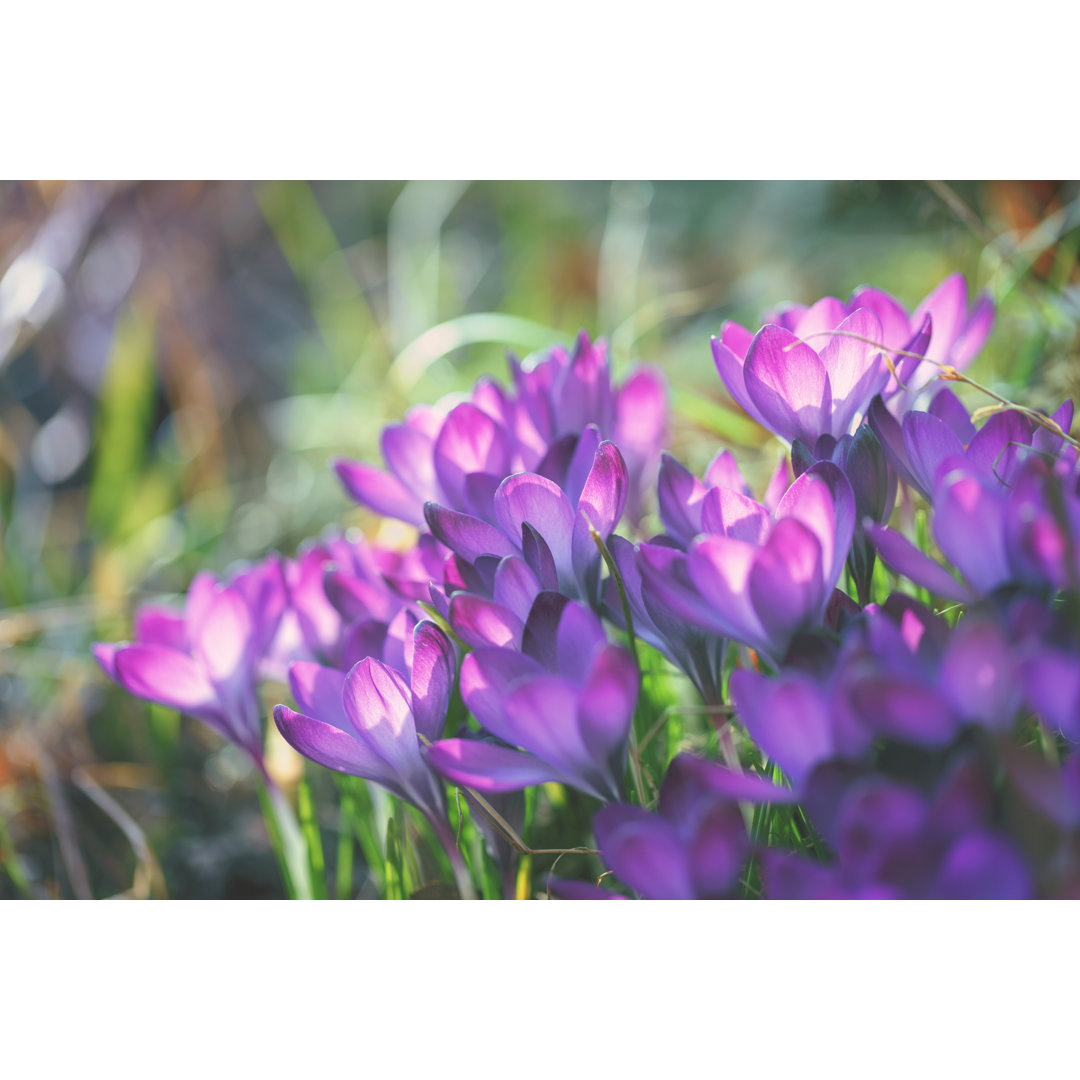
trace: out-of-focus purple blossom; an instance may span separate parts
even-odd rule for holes
[[[382,660],[372,654],[355,664],[348,673],[310,662],[297,662],[290,668],[290,685],[300,713],[280,704],[274,710],[275,723],[284,738],[301,754],[325,767],[376,782],[421,810],[435,824],[445,824],[445,795],[441,784],[426,763],[420,740],[436,741],[442,733],[454,680],[455,658],[450,640],[433,622],[421,621],[405,638],[399,655],[396,642],[385,642]]]
[[[623,647],[608,642],[599,619],[591,611],[560,594],[545,591],[538,594],[520,631],[520,649],[515,638],[502,647],[479,647],[463,660],[460,679],[461,694],[469,710],[484,729],[501,740],[501,745],[471,737],[441,740],[428,750],[428,761],[447,778],[485,793],[511,791],[546,782],[566,783],[606,801],[620,797],[626,764],[628,741],[640,678],[632,657]],[[464,622],[485,620],[495,611],[493,606],[482,611],[455,608],[457,631],[482,636],[490,632],[477,626],[467,629]]]
[[[339,460],[334,465],[349,495],[378,513],[422,526],[427,502],[492,523],[492,497],[502,480],[521,472],[537,473],[562,486],[582,435],[590,426],[621,447],[628,472],[627,503],[632,520],[638,519],[668,432],[667,386],[658,371],[639,367],[620,388],[612,388],[605,342],[592,343],[582,332],[572,352],[559,346],[523,362],[511,357],[512,388],[508,390],[489,379],[480,380],[467,402],[410,409],[403,423],[386,426],[381,437],[386,471],[355,461]]]
[[[969,759],[960,761],[929,797],[916,789],[877,774],[853,782],[843,794],[833,818],[822,832],[836,855],[834,863],[821,864],[801,856],[770,850],[763,855],[763,881],[768,899],[851,898],[968,899],[1024,899],[1032,894],[1031,872],[1012,841],[994,825],[992,778],[982,763]]]
[[[850,483],[835,465],[825,461],[812,466],[790,486],[773,513],[735,489],[712,487],[701,501],[701,533],[685,553],[660,543],[640,545],[639,568],[651,604],[671,619],[682,619],[696,627],[744,642],[775,662],[783,658],[795,633],[821,624],[850,548],[855,526],[855,505]]]
[[[205,571],[193,579],[182,611],[159,605],[146,605],[136,614],[133,643],[96,643],[92,651],[106,675],[133,695],[190,714],[245,750],[264,772],[257,684],[265,669],[286,604],[286,587],[280,558],[275,555],[221,582]]]
[[[491,509],[486,519],[428,502],[424,514],[433,535],[467,564],[471,564],[482,574],[485,561],[490,568],[508,556],[522,556],[545,589],[556,589],[595,605],[599,600],[601,556],[592,535],[593,530],[606,541],[620,520],[626,500],[628,482],[625,462],[615,444],[600,440],[598,429],[590,426],[581,436],[562,485],[538,473],[518,473],[503,480],[491,496]]]
[[[752,847],[738,801],[791,802],[792,791],[777,787],[759,777],[741,774],[685,754],[673,759],[662,785],[656,814],[636,805],[616,804],[603,808],[594,818],[594,834],[604,860],[619,880],[646,899],[721,899],[735,894],[742,869]]]

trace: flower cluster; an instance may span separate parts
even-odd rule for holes
[[[537,822],[535,789],[548,795],[545,829],[567,828],[555,853],[598,859],[605,882],[550,880],[555,897],[1030,897],[1080,894],[1080,479],[1070,402],[1050,416],[1010,405],[972,415],[937,376],[956,381],[990,334],[995,308],[984,295],[969,310],[965,280],[954,274],[912,312],[876,288],[771,313],[757,332],[726,322],[711,345],[718,373],[733,401],[786,446],[759,502],[730,451],[721,449],[700,479],[665,451],[669,422],[665,381],[647,368],[614,385],[604,344],[585,338],[521,362],[511,357],[511,386],[483,378],[466,398],[413,409],[381,436],[385,469],[342,459],[334,465],[347,493],[369,510],[416,527],[409,550],[389,550],[361,538],[325,536],[291,560],[276,555],[221,582],[200,574],[181,613],[154,606],[137,614],[134,644],[96,646],[100,666],[131,693],[188,712],[246,750],[264,773],[258,681],[287,680],[293,700],[272,710],[280,735],[311,762],[376,784],[415,809],[446,848],[461,895],[485,889],[481,865],[462,856],[460,801],[447,799],[447,784],[462,792],[506,894],[512,895],[525,833]],[[703,715],[702,746],[688,746],[680,714]],[[674,671],[697,695],[670,691]]]

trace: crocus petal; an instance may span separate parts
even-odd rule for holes
[[[469,647],[476,648],[488,646],[520,648],[524,626],[522,620],[507,608],[483,597],[468,593],[456,593],[450,600],[449,621],[459,638]]]
[[[934,535],[942,552],[961,572],[975,590],[988,595],[1011,578],[1005,544],[1005,500],[1000,491],[989,488],[995,481],[986,481],[974,474],[958,471],[943,479],[935,493]]]
[[[434,441],[429,434],[407,423],[389,425],[383,430],[380,441],[383,457],[389,470],[412,496],[413,505],[421,505],[427,501],[436,499],[439,495],[433,457]]]
[[[830,462],[819,462],[810,468],[792,484],[777,506],[776,519],[792,518],[801,522],[816,536],[821,548],[827,592],[831,592],[839,577],[851,546],[855,525],[855,501],[850,483],[838,467]]]
[[[943,463],[963,455],[964,447],[951,427],[934,415],[919,411],[906,413],[902,422],[903,441],[912,476],[920,490],[928,499],[932,499],[938,471]]]
[[[638,671],[630,654],[619,646],[607,645],[596,657],[581,695],[579,706],[579,724],[585,744],[595,759],[609,764],[613,773],[620,774],[625,762],[626,745],[638,692]]]
[[[135,644],[118,650],[114,657],[115,676],[118,683],[135,696],[186,712],[197,713],[217,705],[216,691],[201,666],[189,656],[164,646]]]
[[[1027,899],[1031,896],[1030,877],[1024,861],[1006,840],[985,831],[962,837],[950,850],[943,864],[939,881],[939,894],[946,899],[996,900]]]
[[[401,674],[375,659],[367,658],[356,665],[347,676],[343,693],[344,711],[360,738],[399,776],[406,777],[421,765],[415,726],[412,713],[412,693]]]
[[[596,452],[592,467],[586,480],[578,503],[573,532],[573,560],[575,572],[582,580],[592,566],[598,565],[600,555],[591,533],[593,529],[606,541],[621,518],[628,493],[629,481],[625,461],[613,442],[602,442]]]
[[[453,783],[464,785],[483,793],[509,792],[549,782],[565,782],[559,771],[531,754],[475,739],[454,738],[436,742],[424,752],[428,764]]]
[[[968,446],[966,457],[968,464],[1005,485],[1010,485],[1018,462],[1023,460],[1027,448],[1031,443],[1033,435],[1033,423],[1014,409],[993,414],[973,438]]]
[[[984,292],[976,298],[972,311],[965,326],[956,339],[951,350],[950,361],[956,368],[963,370],[968,366],[982,347],[992,330],[995,318],[995,306],[989,295]]]
[[[685,548],[701,530],[701,505],[707,490],[705,485],[671,455],[664,453],[661,460],[658,482],[658,500],[660,517],[668,533]]]
[[[712,807],[701,820],[688,852],[694,894],[701,899],[721,898],[727,895],[738,882],[741,869],[749,853],[749,846],[745,824],[737,805],[720,803]]]
[[[434,446],[434,467],[439,483],[452,507],[465,507],[465,478],[471,473],[485,473],[501,477],[506,475],[510,467],[510,449],[506,433],[502,426],[486,412],[469,402],[464,402],[455,407],[446,417]]]
[[[501,558],[519,553],[517,549],[503,533],[480,519],[448,509],[433,503],[427,503],[424,508],[424,516],[431,531],[437,539],[468,562],[475,562],[480,556],[491,555]]]
[[[729,537],[704,536],[695,541],[686,557],[686,571],[696,591],[688,590],[676,580],[664,581],[659,571],[663,554],[647,545],[641,545],[640,564],[649,589],[676,613],[699,625],[738,639],[754,647],[766,645],[765,631],[750,599],[749,584],[750,575],[758,549],[753,545]]]
[[[954,392],[947,387],[942,387],[934,396],[927,411],[947,425],[966,448],[976,434],[976,430],[967,411]]]
[[[820,622],[831,589],[826,590],[821,543],[816,535],[798,519],[784,518],[777,522],[766,543],[756,555],[748,579],[750,599],[775,657],[782,657],[793,634],[801,628]]]
[[[379,514],[420,526],[424,523],[422,501],[406,488],[396,477],[365,463],[343,459],[333,461],[333,467],[347,493],[359,503]]]
[[[967,289],[964,277],[961,273],[954,273],[941,282],[924,300],[916,310],[912,318],[912,325],[918,325],[927,314],[931,315],[933,323],[933,334],[930,345],[925,354],[927,358],[942,363],[948,363],[952,347],[966,319],[967,305]]]
[[[834,751],[829,703],[813,681],[796,673],[772,681],[745,670],[736,670],[731,675],[730,692],[740,717],[752,738],[770,758],[774,759],[797,786],[804,782],[817,763],[831,757]]]
[[[862,308],[873,312],[879,319],[881,326],[881,341],[888,346],[891,352],[904,347],[910,338],[910,321],[906,310],[896,299],[886,292],[869,286],[861,286],[852,292],[847,305],[852,310]]]
[[[349,733],[350,738],[355,738],[345,714],[343,704],[343,695],[346,673],[311,662],[295,662],[289,668],[289,681],[293,696],[302,712]]]
[[[375,781],[400,794],[401,790],[392,772],[382,760],[362,742],[334,725],[295,712],[279,704],[274,710],[275,724],[287,743],[305,757],[329,769]]]
[[[931,559],[900,534],[867,519],[863,524],[881,558],[893,571],[926,588],[936,596],[956,601],[966,601],[972,598],[971,591],[963,584],[950,575],[941,565]]]
[[[819,435],[830,430],[832,399],[828,376],[817,352],[781,327],[770,325],[762,328],[754,338],[745,366],[744,375],[747,390],[769,429],[788,442],[799,437],[812,447]]]
[[[720,487],[709,489],[701,503],[701,532],[728,536],[757,545],[763,542],[771,527],[771,519],[764,507],[752,499],[736,491]]]
[[[547,543],[559,571],[564,574],[570,572],[571,554],[571,542],[574,526],[574,511],[562,490],[551,481],[536,474],[520,473],[504,479],[495,495],[494,508],[496,519],[504,534],[518,543],[522,535],[522,524],[531,524]]]
[[[868,342],[883,343],[882,328],[877,315],[867,309],[858,309],[836,327],[836,335],[828,338],[820,351],[820,360],[827,373],[832,399],[832,418],[828,430],[837,438],[850,432],[855,422],[862,418],[871,399],[885,388],[890,375],[881,350]]]
[[[694,893],[687,854],[677,831],[671,824],[639,807],[615,805],[604,808],[595,816],[593,826],[596,840],[605,860],[621,881],[647,899],[694,899]]]
[[[453,647],[445,634],[436,624],[427,619],[417,623],[413,635],[414,644],[411,668],[411,684],[414,722],[417,732],[430,740],[436,739],[442,731],[445,722],[455,675],[455,657]]]
[[[462,663],[460,675],[460,689],[463,700],[481,726],[506,741],[502,707],[503,702],[517,684],[526,679],[541,675],[545,671],[534,659],[524,654],[504,649],[482,649],[467,655]]]
[[[523,623],[527,618],[536,597],[543,588],[537,576],[524,559],[512,556],[501,560],[495,575],[494,594],[495,602],[510,610]]]
[[[171,608],[155,605],[143,605],[137,612],[134,622],[134,634],[136,643],[161,645],[181,651],[187,651],[186,621],[183,614]]]
[[[712,337],[711,344],[715,365],[720,378],[731,397],[744,412],[763,427],[769,426],[746,389],[744,372],[745,354],[740,357],[720,338]]]

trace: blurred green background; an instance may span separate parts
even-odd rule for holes
[[[1079,395],[1080,185],[1076,182],[621,182],[0,183],[0,896],[275,897],[282,894],[245,759],[197,724],[129,698],[101,678],[88,652],[92,640],[128,638],[132,610],[143,599],[182,593],[194,572],[282,551],[331,525],[378,526],[346,500],[326,466],[333,453],[378,460],[378,430],[412,403],[467,389],[480,372],[505,373],[505,354],[570,341],[580,328],[609,339],[617,376],[641,359],[667,372],[675,406],[674,452],[697,469],[723,444],[735,446],[752,476],[774,464],[776,451],[728,402],[713,369],[708,339],[729,316],[750,325],[781,300],[807,302],[872,282],[913,307],[942,278],[957,269],[999,302],[998,324],[971,374],[1000,392],[1042,408]],[[278,765],[286,779],[296,764],[283,755]]]

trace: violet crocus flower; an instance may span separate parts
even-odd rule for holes
[[[645,587],[670,618],[681,618],[699,628],[744,642],[775,662],[783,657],[796,633],[821,624],[851,546],[855,522],[854,500],[850,484],[833,463],[816,463],[792,484],[773,513],[736,490],[719,487],[710,490],[701,504],[702,534],[694,540],[686,554],[657,542],[639,546],[639,566]]]
[[[673,759],[661,788],[657,813],[629,804],[614,804],[600,810],[594,818],[594,834],[604,860],[620,881],[647,899],[718,899],[732,896],[738,888],[740,872],[752,848],[738,801],[765,802],[791,802],[794,794],[756,775],[734,773],[724,767],[687,755]]]
[[[512,791],[544,782],[565,783],[606,801],[620,797],[626,765],[629,734],[638,692],[639,674],[628,650],[608,642],[596,614],[556,592],[539,592],[522,627],[519,649],[514,638],[503,647],[479,647],[463,660],[460,678],[462,699],[481,726],[501,741],[502,745],[473,738],[451,738],[436,743],[427,751],[428,762],[448,779],[484,793]],[[492,606],[456,608],[456,628],[475,640],[490,639],[489,619],[496,613]]]
[[[885,346],[906,390],[891,376],[884,393],[896,415],[904,413],[946,364],[961,372],[970,365],[992,330],[995,313],[994,304],[986,292],[979,293],[969,310],[966,281],[961,273],[954,273],[942,281],[910,314],[898,300],[886,292],[869,286],[859,286],[845,303],[831,297],[824,298],[810,307],[791,305],[765,317],[764,322],[775,322],[804,340],[823,341],[823,336],[860,308],[873,312],[881,324],[881,343]]]
[[[491,499],[491,522],[431,502],[425,506],[425,517],[433,535],[468,564],[496,560],[517,554],[524,557],[547,588],[555,588],[595,604],[599,599],[601,555],[592,536],[593,530],[606,541],[620,520],[626,498],[628,481],[625,463],[615,444],[599,440],[598,430],[591,426],[582,435],[563,486],[538,473],[519,473],[502,480]]]
[[[302,755],[327,768],[374,781],[415,806],[440,828],[445,824],[445,796],[441,785],[424,760],[420,739],[435,741],[442,732],[453,684],[455,663],[453,648],[446,636],[433,622],[418,622],[399,656],[388,650],[387,661],[370,655],[356,663],[348,673],[309,662],[294,663],[290,669],[290,685],[300,713],[282,705],[275,706],[274,719],[283,737]]]
[[[135,696],[190,714],[247,752],[265,776],[257,686],[286,605],[286,588],[280,559],[275,555],[222,583],[209,573],[199,573],[191,583],[183,612],[159,605],[146,605],[136,614],[134,642],[94,644],[93,653],[106,675]]]
[[[811,447],[825,434],[837,439],[852,432],[862,419],[872,398],[886,388],[890,375],[883,351],[869,343],[883,340],[880,321],[875,313],[861,307],[830,328],[835,334],[813,345],[781,326],[769,323],[749,339],[748,332],[734,324],[726,323],[720,337],[712,339],[714,359],[721,378],[734,400],[756,421],[788,443],[798,438]]]
[[[403,422],[383,429],[382,449],[388,472],[355,461],[339,460],[334,465],[349,495],[378,513],[423,526],[425,504],[429,502],[491,522],[491,497],[502,480],[518,472],[539,473],[562,485],[567,463],[573,458],[582,432],[591,426],[623,448],[628,468],[628,496],[631,516],[636,520],[666,437],[668,408],[666,386],[660,373],[639,367],[621,388],[612,389],[605,343],[592,343],[583,332],[571,353],[560,347],[521,362],[511,357],[513,388],[509,391],[487,378],[476,384],[470,401],[411,409]]]

